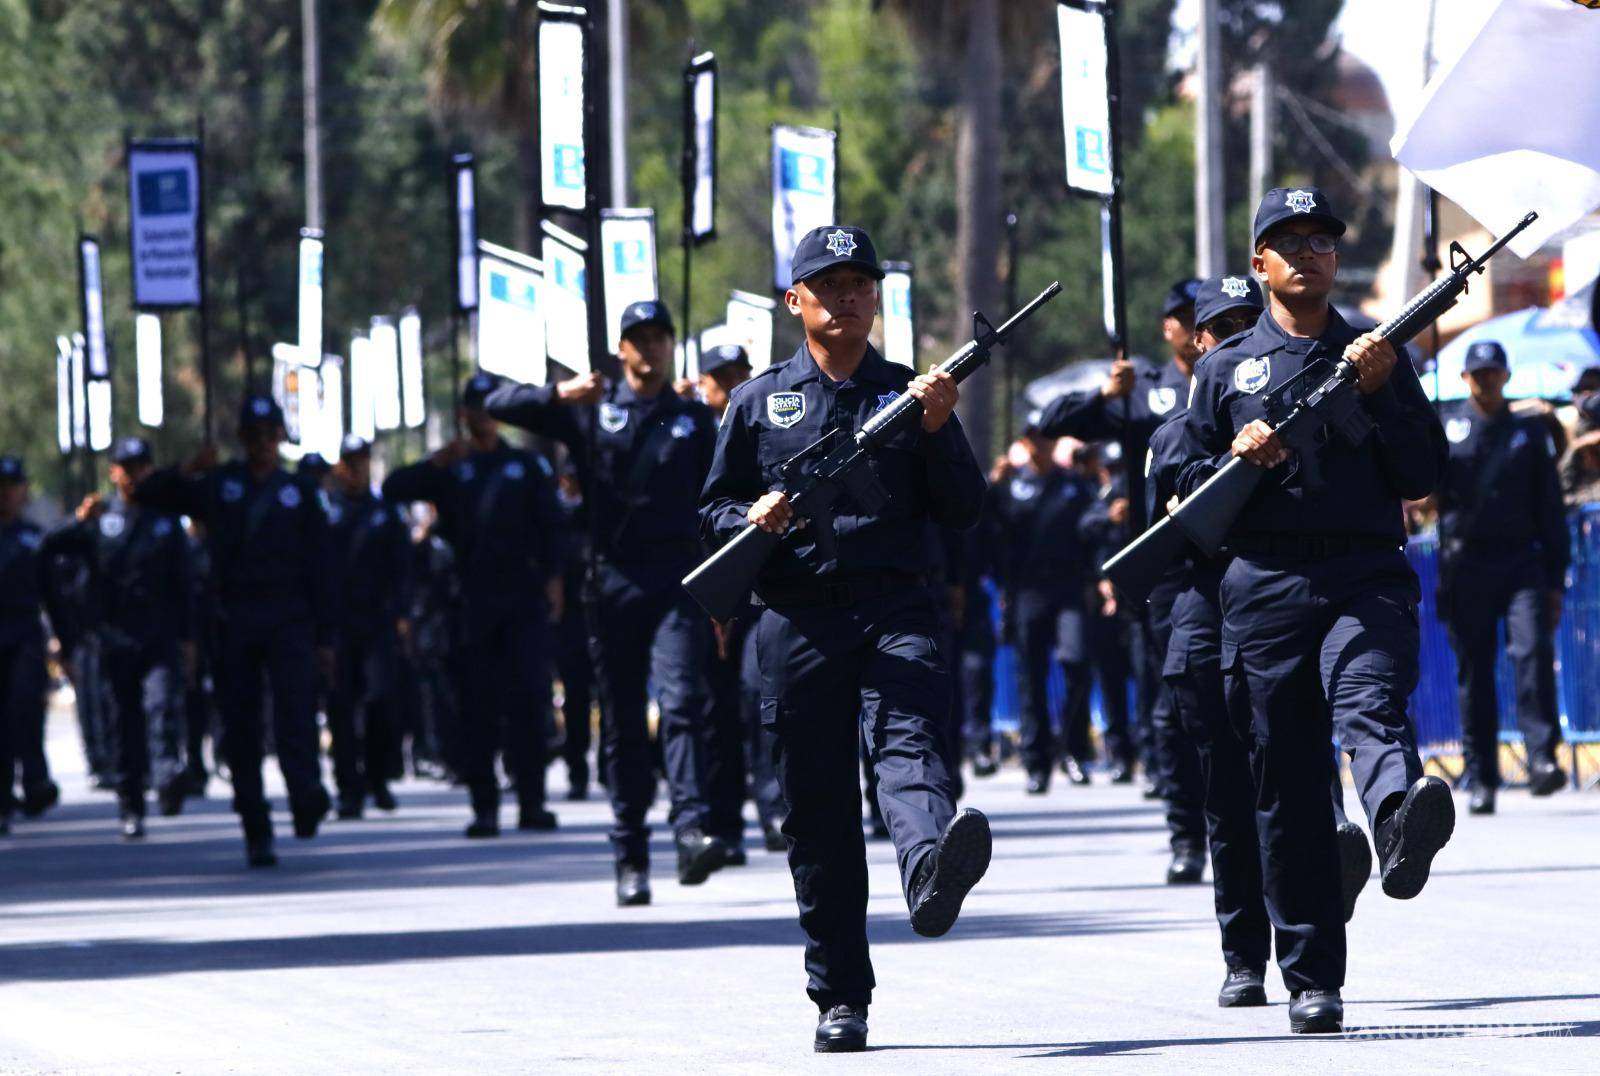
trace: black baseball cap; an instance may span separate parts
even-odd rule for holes
[[[709,349],[700,355],[699,371],[703,374],[709,374],[728,366],[742,364],[748,369],[751,365],[747,352],[742,346],[731,344],[724,344]]]
[[[1287,221],[1301,219],[1314,220],[1324,225],[1332,236],[1343,236],[1347,225],[1333,211],[1324,192],[1317,186],[1287,188],[1273,188],[1263,196],[1255,216],[1253,246],[1257,246],[1272,229]]]
[[[1162,317],[1171,316],[1185,307],[1195,305],[1197,300],[1197,291],[1202,281],[1194,278],[1186,278],[1175,283],[1170,287],[1163,301],[1162,310]]]
[[[23,461],[20,457],[13,455],[2,455],[0,459],[0,483],[21,483],[27,481],[27,475]]]
[[[370,455],[371,443],[354,433],[345,435],[341,441],[339,453],[341,459],[361,455]]]
[[[629,304],[621,315],[619,332],[622,336],[638,326],[649,324],[658,325],[671,332],[675,331],[670,311],[664,303],[656,300],[644,300]]]
[[[140,462],[148,463],[152,461],[152,450],[147,440],[137,436],[128,436],[119,439],[113,444],[110,454],[110,462],[119,465]]]
[[[1473,343],[1468,349],[1464,363],[1464,370],[1469,373],[1480,369],[1493,368],[1508,370],[1509,366],[1507,355],[1502,345],[1493,340],[1481,340]]]
[[[1210,278],[1200,283],[1197,294],[1195,324],[1201,326],[1232,309],[1247,307],[1259,312],[1265,307],[1259,285],[1254,278],[1247,274]]]
[[[259,395],[251,395],[246,397],[241,406],[239,424],[241,428],[261,424],[269,424],[281,428],[285,426],[284,414],[278,403],[269,396]]]
[[[1584,387],[1586,383],[1590,386],[1589,391],[1600,389],[1600,365],[1591,365],[1582,369],[1574,381],[1571,392],[1585,391]]]
[[[464,383],[461,393],[461,406],[470,409],[481,409],[487,396],[501,385],[498,375],[480,372],[471,377]]]
[[[318,453],[308,453],[301,458],[297,467],[296,473],[319,481],[331,471],[331,466],[325,457]]]
[[[856,267],[879,281],[886,275],[880,266],[872,240],[864,230],[853,226],[829,225],[813,229],[801,238],[795,249],[792,260],[791,284],[797,284],[810,277],[835,266],[847,265]]]

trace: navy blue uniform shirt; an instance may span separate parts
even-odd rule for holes
[[[367,638],[384,631],[403,615],[413,557],[409,529],[396,508],[365,489],[354,495],[336,487],[327,493],[327,509],[338,588],[338,623],[341,631]]]
[[[0,527],[0,645],[9,645],[36,637],[41,629],[40,619],[44,592],[44,558],[40,555],[43,533],[39,526],[28,520],[20,518],[12,524]]]
[[[830,431],[841,430],[853,435],[873,415],[903,392],[914,374],[908,367],[890,363],[870,347],[852,376],[839,383],[824,375],[804,342],[790,359],[773,365],[734,390],[717,436],[715,457],[700,502],[700,529],[708,544],[720,545],[745,529],[749,507],[766,492],[781,486],[776,468]],[[846,496],[836,507],[834,525],[837,559],[823,558],[809,528],[791,529],[758,578],[765,583],[798,583],[820,574],[927,573],[935,560],[926,547],[926,520],[964,531],[978,523],[987,484],[955,415],[935,433],[927,434],[915,423],[899,433],[874,457],[873,469],[890,498],[877,515],[866,515]]]
[[[1406,541],[1401,499],[1419,500],[1433,492],[1443,472],[1447,456],[1444,432],[1403,349],[1389,379],[1379,390],[1360,399],[1377,428],[1360,447],[1351,446],[1336,431],[1323,430],[1317,454],[1324,486],[1310,489],[1294,455],[1266,476],[1233,526],[1235,535],[1295,535],[1393,538],[1397,547]],[[1235,434],[1252,420],[1265,418],[1263,398],[1314,361],[1324,360],[1329,373],[1359,334],[1330,306],[1325,332],[1317,339],[1290,337],[1276,324],[1269,309],[1251,330],[1230,337],[1200,357],[1183,429],[1178,492],[1185,497],[1228,462]]]
[[[48,556],[65,556],[85,562],[90,570],[89,599],[94,627],[113,642],[124,645],[157,646],[171,645],[191,638],[192,567],[188,538],[177,516],[140,507],[113,496],[105,502],[105,511],[97,518],[84,521],[68,519],[45,537],[43,548]]]
[[[175,467],[155,471],[139,484],[135,498],[148,509],[189,516],[205,524],[216,609],[223,619],[253,628],[266,628],[301,620],[312,621],[319,646],[331,641],[334,602],[327,582],[328,530],[320,490],[310,479],[276,468],[259,483],[242,461],[233,461],[198,476],[185,477]]]
[[[566,537],[551,470],[545,458],[500,440],[492,451],[472,453],[448,469],[428,459],[390,473],[383,486],[383,497],[392,503],[431,502],[439,513],[437,532],[454,551],[468,630],[497,622],[502,617],[532,616],[544,608],[546,580],[562,575],[566,557]]]
[[[649,399],[638,396],[623,377],[607,383],[601,400],[595,407],[561,404],[553,386],[504,384],[488,396],[484,408],[498,420],[559,440],[571,449],[585,497],[585,511],[596,511],[597,555],[608,561],[676,582],[700,557],[696,509],[699,491],[709,470],[716,433],[716,418],[704,404],[682,398],[668,386]],[[586,445],[592,425],[596,445],[592,468]]]
[[[1076,596],[1085,581],[1088,552],[1080,540],[1078,529],[1082,515],[1094,503],[1096,491],[1092,483],[1077,471],[1055,465],[1041,476],[1025,465],[992,489],[990,500],[999,525],[1003,551],[996,561],[996,580],[1008,591],[1027,589]]]
[[[1488,418],[1472,407],[1470,413],[1451,418],[1445,425],[1450,455],[1438,493],[1441,539],[1449,553],[1484,553],[1503,558],[1538,549],[1545,586],[1563,589],[1570,554],[1569,539],[1553,441],[1538,418],[1515,415],[1507,408]]]

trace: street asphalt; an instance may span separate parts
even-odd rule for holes
[[[1130,786],[1054,787],[1046,797],[1027,797],[1016,770],[971,785],[967,803],[989,813],[996,837],[994,863],[951,934],[934,942],[910,932],[889,844],[872,843],[870,929],[878,979],[867,1055],[817,1057],[790,880],[781,857],[762,852],[754,826],[750,866],[725,870],[697,889],[677,885],[664,823],[656,827],[655,904],[638,910],[614,907],[605,802],[556,803],[561,831],[468,843],[459,833],[468,816],[463,792],[416,782],[400,785],[397,814],[329,824],[314,842],[292,839],[278,793],[279,868],[249,872],[222,783],[178,818],[151,817],[147,841],[129,845],[116,836],[113,799],[88,790],[69,716],[52,717],[52,757],[63,779],[65,802],[43,820],[19,820],[0,848],[0,1073],[144,1074],[675,1073],[1255,1073],[1600,1072],[1600,793],[1567,791],[1543,801],[1509,789],[1495,818],[1462,818],[1420,898],[1397,903],[1370,884],[1351,923],[1346,1033],[1330,1038],[1290,1037],[1282,982],[1269,972],[1270,1008],[1219,1011],[1213,999],[1223,974],[1209,887],[1167,887],[1162,813]],[[552,771],[552,794],[566,791],[559,764]]]

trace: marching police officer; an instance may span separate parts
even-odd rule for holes
[[[1560,618],[1569,556],[1569,539],[1553,442],[1537,418],[1513,415],[1503,393],[1510,371],[1502,345],[1487,339],[1470,345],[1462,376],[1469,389],[1471,410],[1445,423],[1450,456],[1438,494],[1441,553],[1438,609],[1449,630],[1457,661],[1466,768],[1472,784],[1471,813],[1493,813],[1499,778],[1499,730],[1495,672],[1498,650],[1496,626],[1503,618],[1516,681],[1517,716],[1528,755],[1530,792],[1539,797],[1560,790],[1565,778],[1554,757],[1561,740],[1556,693],[1553,635]]]
[[[390,503],[428,501],[439,511],[438,533],[453,547],[461,589],[458,664],[458,709],[464,725],[463,766],[474,818],[464,832],[469,839],[499,836],[500,787],[494,762],[501,751],[516,787],[520,830],[545,831],[557,828],[557,817],[545,807],[545,748],[552,707],[549,625],[560,620],[566,547],[564,522],[557,504],[553,473],[543,456],[507,444],[485,403],[500,383],[495,375],[480,373],[468,379],[461,392],[460,420],[467,437],[447,445],[431,458],[394,471],[383,484],[383,498]]]
[[[754,634],[749,630],[760,610],[753,610],[725,625],[713,625],[718,649],[708,675],[712,697],[708,782],[711,832],[728,846],[731,866],[744,862],[742,806],[746,795],[747,774],[768,851],[783,851],[786,847],[780,831],[784,810],[772,764],[770,736],[764,736],[760,720],[760,682],[754,650]],[[745,349],[738,345],[720,345],[701,353],[698,394],[719,421],[726,412],[731,391],[751,377],[751,365]]]
[[[47,682],[42,615],[44,577],[41,528],[21,515],[29,497],[28,479],[22,460],[16,456],[0,456],[0,835],[9,832],[10,817],[18,805],[15,795],[16,772],[20,763],[23,797],[19,806],[28,818],[41,814],[59,800],[59,789],[51,778],[43,747]]]
[[[1178,492],[1185,497],[1236,455],[1272,471],[1242,511],[1227,541],[1234,556],[1221,579],[1221,664],[1232,703],[1247,711],[1266,898],[1277,936],[1279,966],[1291,991],[1290,1022],[1294,1032],[1333,1032],[1341,1028],[1345,945],[1335,819],[1328,795],[1333,732],[1348,755],[1375,837],[1384,892],[1398,899],[1414,898],[1425,885],[1432,860],[1453,830],[1454,810],[1447,784],[1423,773],[1406,704],[1418,675],[1417,581],[1405,558],[1401,500],[1428,496],[1445,468],[1446,440],[1410,365],[1377,335],[1358,335],[1329,304],[1344,226],[1317,187],[1269,190],[1255,216],[1253,270],[1270,288],[1269,308],[1252,329],[1221,342],[1200,364],[1182,436]],[[1358,369],[1361,404],[1377,428],[1358,446],[1331,434],[1309,458],[1291,457],[1263,417],[1265,396],[1308,367],[1330,370],[1343,356]]]
[[[647,685],[654,684],[661,715],[661,735],[681,884],[697,885],[725,864],[729,850],[710,830],[707,778],[708,726],[711,700],[704,673],[713,647],[711,625],[678,583],[700,557],[695,512],[697,491],[710,465],[716,422],[705,405],[684,399],[670,386],[675,337],[669,312],[660,302],[644,301],[627,306],[620,319],[622,377],[605,384],[593,372],[552,386],[504,386],[492,393],[486,406],[497,419],[558,439],[572,449],[582,480],[596,566],[590,587],[591,643],[602,707],[603,755],[614,816],[611,838],[616,861],[618,905],[650,903],[647,813],[656,785],[647,721]]]
[[[215,449],[208,445],[184,466],[151,472],[135,489],[136,502],[153,511],[188,515],[206,525],[215,603],[217,700],[224,727],[223,749],[233,785],[234,810],[240,815],[249,865],[263,867],[276,864],[270,809],[261,776],[263,676],[270,682],[273,705],[273,742],[288,791],[295,836],[313,838],[332,802],[321,781],[315,707],[316,677],[332,671],[332,600],[327,578],[328,532],[320,492],[310,479],[288,473],[280,466],[279,447],[285,436],[283,412],[269,396],[248,396],[241,407],[238,432],[243,457],[217,467]]]
[[[1084,635],[1083,571],[1088,559],[1079,536],[1080,518],[1096,497],[1090,482],[1077,471],[1057,466],[1053,458],[1056,439],[1041,434],[1031,422],[1020,438],[1028,460],[1002,477],[991,490],[990,500],[1003,544],[994,566],[1003,596],[1007,634],[1013,638],[1018,651],[1022,757],[1030,796],[1047,792],[1056,753],[1045,687],[1053,664],[1058,661],[1065,668],[1072,705],[1087,707],[1089,675]],[[1068,743],[1067,758],[1081,759],[1087,755],[1087,743]],[[1067,718],[1069,733],[1075,722]]]
[[[985,481],[953,412],[958,388],[946,373],[921,375],[887,362],[868,343],[883,275],[869,236],[857,227],[827,226],[807,232],[796,247],[786,305],[802,321],[807,339],[790,359],[774,365],[736,390],[718,433],[715,459],[700,505],[706,541],[719,545],[751,524],[786,537],[759,577],[754,590],[765,608],[755,629],[762,682],[762,720],[776,733],[779,780],[789,811],[783,825],[807,949],[808,992],[820,1011],[814,1045],[819,1052],[864,1050],[873,978],[866,937],[867,873],[857,786],[859,730],[865,726],[881,807],[895,845],[913,929],[926,936],[942,936],[954,923],[964,897],[987,869],[991,846],[987,820],[975,810],[956,811],[940,737],[950,709],[949,675],[936,645],[940,617],[922,575],[927,521],[970,529],[981,511]],[[874,468],[890,497],[883,509],[869,514],[846,502],[833,520],[832,550],[798,522],[778,479],[778,466],[832,430],[851,434],[905,391],[923,404],[922,425],[908,429],[880,453]]]
[[[148,510],[137,500],[136,487],[153,469],[150,445],[141,437],[126,437],[113,444],[110,475],[115,492],[108,500],[95,493],[86,498],[72,519],[51,532],[42,543],[45,553],[86,562],[90,575],[90,610],[103,645],[103,662],[114,698],[119,802],[123,837],[143,838],[146,786],[154,786],[162,815],[178,815],[185,795],[183,713],[184,653],[192,648],[190,556],[187,537],[175,515]]]
[[[360,819],[368,794],[378,809],[391,812],[397,806],[387,780],[400,755],[400,704],[395,692],[400,678],[399,625],[404,616],[413,556],[408,528],[395,506],[374,495],[371,482],[371,444],[354,434],[344,437],[337,465],[332,468],[327,508],[338,591],[337,628],[337,669],[328,693],[328,710],[340,819]]]

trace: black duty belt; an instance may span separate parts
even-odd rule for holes
[[[910,573],[884,572],[883,573],[820,576],[803,583],[760,585],[756,595],[756,604],[786,608],[844,608],[865,601],[927,585],[924,576]]]
[[[1392,552],[1401,550],[1402,542],[1398,538],[1375,535],[1308,535],[1286,534],[1252,534],[1230,538],[1227,544],[1228,552],[1238,555],[1279,556],[1309,559],[1322,559],[1362,552]]]

